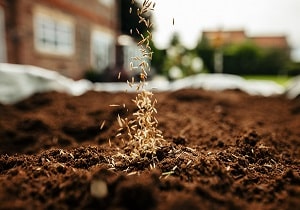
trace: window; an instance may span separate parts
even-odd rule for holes
[[[148,63],[150,63],[150,60],[146,58],[144,58],[140,48],[134,40],[129,36],[125,35],[120,35],[118,41],[121,46],[123,46],[123,50],[124,68],[130,70],[131,69],[130,64],[131,62],[133,66],[134,67],[138,67],[141,62],[141,61],[133,58],[141,58]],[[139,69],[137,69],[130,73],[137,74],[138,74]]]
[[[123,47],[124,53],[124,68],[129,69],[130,69],[130,63],[132,63],[134,67],[137,67],[141,62],[138,60],[132,59],[136,57],[142,58],[142,52],[141,54],[140,49],[135,42],[130,45],[126,45]]]
[[[92,65],[95,70],[99,72],[102,72],[109,68],[113,67],[115,58],[115,41],[113,36],[107,33],[106,33],[99,31],[93,31],[92,36],[92,41],[91,45],[92,53],[91,60],[92,58]]]
[[[55,16],[45,13],[40,12],[35,15],[34,23],[35,31],[35,46],[37,50],[42,52],[54,54],[68,55],[72,55],[74,52],[74,24],[70,21],[61,17],[56,18]]]

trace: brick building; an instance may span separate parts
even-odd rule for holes
[[[289,54],[290,53],[290,49],[286,36],[252,36],[254,37],[250,37],[251,41],[257,45],[264,48],[275,48],[279,49],[284,50]]]
[[[244,42],[247,38],[245,31],[241,30],[233,30],[229,31],[218,30],[214,31],[203,31],[202,34],[202,38],[205,38],[212,46],[216,47],[220,47],[221,45],[225,45],[233,43],[240,43]]]
[[[210,31],[203,31],[202,34],[202,39],[206,39],[211,45],[215,47],[219,47],[230,44],[238,44],[242,43],[246,41],[250,41],[257,45],[258,46],[264,48],[270,48],[279,49],[285,51],[287,55],[290,55],[290,47],[287,40],[286,36],[248,36],[244,30],[214,30]]]
[[[76,80],[83,77],[85,71],[91,68],[95,69],[100,72],[115,65],[115,48],[119,31],[118,9],[117,0],[0,0],[0,62],[33,65],[57,71]]]

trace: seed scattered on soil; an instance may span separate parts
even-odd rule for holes
[[[252,210],[254,205],[256,210],[276,209],[287,210],[300,206],[299,194],[300,190],[299,163],[300,152],[299,143],[299,115],[292,111],[299,106],[299,100],[288,100],[284,96],[268,97],[250,96],[238,90],[218,92],[212,92],[199,89],[187,89],[171,92],[156,92],[155,96],[159,102],[155,105],[158,112],[159,127],[164,133],[164,139],[168,143],[156,151],[157,160],[153,162],[148,159],[125,160],[130,154],[126,147],[127,139],[116,139],[115,135],[119,127],[116,117],[116,110],[121,110],[124,102],[129,110],[137,110],[136,105],[129,102],[136,97],[136,93],[124,93],[90,92],[74,97],[61,93],[53,92],[36,94],[25,100],[14,105],[0,105],[0,139],[1,143],[0,152],[0,201],[0,209],[20,209],[20,202],[24,207],[33,206],[37,209],[46,209],[50,206],[54,209],[99,209],[102,204],[101,209],[128,209],[125,203],[118,203],[122,195],[133,193],[128,188],[140,190],[140,198],[155,197],[154,206],[144,201],[143,209],[174,209],[174,203],[180,203],[181,209],[191,209],[189,204],[196,202],[201,203],[200,209],[221,209],[225,210],[238,209]],[[91,190],[92,178],[105,181],[108,189],[108,195],[103,198],[92,197]],[[133,119],[132,113],[123,111],[120,115],[129,122]],[[28,122],[41,121],[33,127],[24,127],[24,118]],[[105,130],[99,131],[98,122],[102,123],[102,119],[106,119]],[[215,106],[222,106],[222,113],[215,112]],[[108,104],[121,104],[121,107],[111,108]],[[104,169],[106,173],[98,177],[98,171]],[[63,128],[67,125],[73,128],[72,132]],[[136,183],[148,183],[141,186]],[[74,119],[74,113],[78,118]],[[125,190],[121,194],[120,189]]]

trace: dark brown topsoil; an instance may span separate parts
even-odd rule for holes
[[[115,137],[118,128],[117,115],[131,116],[136,108],[131,101],[136,94],[90,92],[78,97],[53,92],[37,94],[28,99],[11,106],[0,104],[0,209],[79,209],[140,210],[155,209],[166,210],[231,209],[299,209],[300,205],[300,99],[288,100],[283,96],[266,98],[248,95],[239,91],[210,92],[197,89],[189,89],[174,92],[156,93],[159,127],[165,137],[166,145],[157,151],[157,158],[154,169],[150,168],[155,164],[146,159],[128,162],[115,154],[123,152],[124,144]],[[109,106],[109,104],[127,104],[128,112],[122,107]],[[101,131],[100,126],[105,119],[105,125]],[[95,186],[100,195],[91,190]]]

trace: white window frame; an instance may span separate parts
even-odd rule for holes
[[[6,51],[7,50],[6,45],[6,37],[5,33],[6,35],[5,28],[5,19],[4,10],[1,6],[0,9],[0,63],[4,63],[7,62],[7,58]]]
[[[47,11],[41,11],[37,10],[34,16],[34,41],[36,50],[40,52],[49,54],[70,56],[74,54],[75,50],[75,27],[73,22],[68,16],[62,15],[59,13],[55,14],[52,10],[51,12]]]
[[[115,64],[115,39],[113,35],[109,33],[98,30],[93,30],[91,36],[91,65],[96,72],[101,73],[110,68],[113,68]]]
[[[107,6],[111,6],[114,5],[115,0],[98,0],[99,2]]]
[[[124,68],[130,70],[131,74],[138,74],[140,70],[141,69],[130,69],[133,68],[129,65],[132,63],[133,67],[138,67],[140,64],[142,62],[134,58],[140,58],[144,61],[148,63],[150,63],[150,61],[149,59],[144,57],[141,51],[141,48],[137,46],[137,42],[133,42],[129,44],[123,46],[123,54],[124,64]]]
[[[141,54],[140,49],[134,41],[131,45],[126,45],[123,47],[124,61],[124,68],[129,69],[131,68],[130,65],[131,62],[133,66],[136,67],[140,64],[140,61],[133,58],[142,58],[142,52]]]

